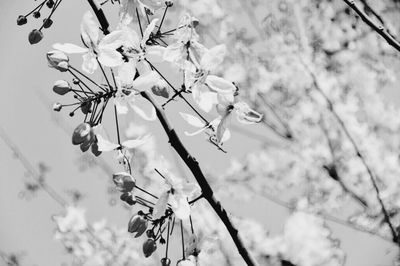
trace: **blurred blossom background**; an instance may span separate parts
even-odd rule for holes
[[[278,237],[286,227],[286,238],[307,246],[307,239],[301,239],[300,233],[309,229],[305,221],[320,223],[298,213],[285,225],[292,212],[285,205],[324,213],[343,221],[353,217],[357,226],[385,237],[389,241],[328,219],[324,221],[333,239],[343,253],[339,264],[329,262],[320,265],[392,265],[398,256],[399,247],[390,241],[390,235],[384,223],[379,224],[379,206],[364,169],[353,152],[351,146],[325,106],[325,99],[312,89],[313,80],[299,58],[304,60],[318,76],[322,89],[334,102],[337,113],[342,117],[375,171],[384,177],[378,181],[385,202],[393,212],[393,224],[399,225],[399,160],[399,64],[400,54],[354,15],[342,1],[219,1],[177,1],[168,14],[163,29],[174,29],[185,9],[199,20],[198,33],[203,44],[209,48],[224,42],[229,49],[224,62],[215,72],[239,86],[242,99],[265,114],[267,123],[244,125],[233,121],[231,128],[232,138],[224,144],[225,154],[206,141],[204,135],[189,137],[184,133],[196,131],[182,119],[178,112],[191,113],[181,101],[169,103],[166,113],[189,151],[196,158],[226,209],[236,218],[246,240],[256,244],[252,248],[260,257],[275,256],[259,250],[279,246],[280,241],[264,239]],[[68,111],[54,112],[51,107],[55,101],[69,101],[51,92],[56,79],[65,79],[66,75],[48,67],[45,55],[55,42],[81,44],[80,25],[83,14],[91,8],[86,1],[63,1],[55,14],[53,26],[44,31],[44,39],[32,47],[28,42],[28,33],[39,24],[32,17],[24,27],[16,26],[16,18],[33,8],[37,2],[2,0],[0,4],[0,70],[1,91],[0,116],[1,134],[8,137],[0,142],[0,252],[4,259],[0,265],[7,265],[6,258],[15,253],[20,265],[80,265],[57,238],[55,216],[64,214],[64,208],[37,186],[18,158],[25,157],[47,184],[70,203],[84,210],[88,224],[106,220],[107,225],[121,229],[120,235],[137,244],[140,253],[142,240],[131,238],[126,230],[128,220],[139,208],[124,206],[112,185],[111,174],[122,170],[111,153],[95,159],[71,144],[72,131],[82,120],[80,116],[68,117]],[[134,153],[133,168],[146,164],[141,153],[151,154],[157,162],[165,162],[176,175],[193,181],[191,174],[171,147],[158,121],[152,122],[143,121],[132,112],[120,118],[122,134],[129,137],[149,131],[152,136],[151,144]],[[394,35],[400,36],[398,1],[366,1],[382,14]],[[332,180],[324,169],[332,160],[325,135],[332,140],[336,166],[348,189],[355,192],[371,206],[369,211],[362,208],[339,182]],[[200,212],[193,206],[194,227],[212,229],[216,221],[213,215],[203,211],[207,206],[201,202]],[[294,140],[288,140],[277,135],[268,124],[282,133],[285,129],[270,109],[260,107],[260,94],[274,105],[275,110],[291,129]],[[180,86],[180,73],[167,62],[157,65],[175,86]],[[118,22],[118,4],[107,3],[103,6],[113,29]],[[103,124],[110,136],[115,136],[112,107],[108,107]],[[155,190],[162,180],[155,177],[146,179],[138,173],[137,183]],[[232,260],[209,265],[245,265],[237,257],[236,250],[225,248]],[[174,262],[180,257],[179,235],[174,235],[170,251]],[[71,55],[71,61],[76,68],[81,66],[81,55]],[[318,265],[299,259],[299,265]],[[8,147],[7,143],[18,147],[19,154]],[[281,253],[296,261],[297,255]],[[93,77],[103,82],[98,70]],[[216,111],[206,115],[211,119],[216,116]],[[158,256],[162,256],[164,248],[159,246]],[[298,252],[308,253],[296,245]],[[329,133],[320,131],[321,124]],[[305,24],[299,27],[299,20]]]

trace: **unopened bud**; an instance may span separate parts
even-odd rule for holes
[[[46,3],[47,7],[49,8],[53,8],[54,4],[54,1],[52,0],[48,0]]]
[[[53,91],[58,94],[61,95],[63,95],[67,93],[72,89],[70,85],[67,81],[63,80],[58,80],[54,83],[53,87]]]
[[[173,5],[173,1],[165,1],[166,6],[168,7],[172,7]]]
[[[62,107],[62,104],[57,102],[53,104],[53,110],[58,112],[61,111]]]
[[[165,98],[169,98],[169,91],[167,86],[164,86],[154,85],[151,89],[153,93],[154,94],[158,96],[164,97]]]
[[[95,136],[92,130],[91,130],[89,134],[88,133],[84,140],[80,145],[80,148],[82,152],[86,152],[94,142],[95,140]]]
[[[81,110],[83,114],[87,114],[89,113],[91,109],[92,104],[89,100],[89,102],[83,102],[81,105]]]
[[[29,34],[28,39],[30,44],[35,44],[39,42],[43,39],[43,33],[39,30],[36,29],[32,30]]]
[[[36,18],[40,18],[41,15],[39,11],[35,11],[34,13],[33,11],[33,17]]]
[[[18,15],[17,21],[17,25],[21,26],[22,25],[26,24],[27,23],[27,19],[26,16],[22,15],[20,15],[19,17]]]
[[[136,238],[139,237],[147,230],[148,222],[143,216],[139,215],[135,215],[133,216],[132,216],[128,224],[128,232],[132,233],[136,233],[134,237]]]
[[[48,62],[49,67],[55,68],[56,69],[62,72],[64,72],[68,70],[69,64],[68,62],[69,60],[68,56],[64,53],[60,51],[56,50],[52,50],[54,51],[51,51],[46,54]]]
[[[144,242],[143,247],[143,252],[146,258],[152,255],[152,254],[156,249],[157,247],[155,241],[152,239],[148,239]]]
[[[171,262],[172,261],[168,258],[162,258],[161,261],[161,266],[170,266]]]
[[[134,189],[135,185],[135,178],[133,177],[129,174],[124,172],[120,172],[120,173],[113,174],[113,181],[116,186],[116,189],[121,192],[125,193],[126,192],[130,192]]]
[[[49,28],[53,23],[53,21],[51,19],[47,18],[43,20],[43,27],[45,28]]]
[[[99,151],[99,149],[96,139],[95,141],[91,146],[91,151],[93,154],[94,155],[97,157],[100,155],[101,155],[101,153],[103,152]]]
[[[75,129],[73,133],[72,139],[72,143],[75,145],[78,145],[84,142],[86,138],[90,132],[91,128],[89,124],[87,123],[80,123]]]

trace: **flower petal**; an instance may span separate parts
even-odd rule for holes
[[[153,219],[158,219],[162,217],[165,213],[167,207],[169,196],[169,191],[166,191],[162,193],[156,203],[153,210]]]
[[[97,45],[99,40],[99,27],[97,23],[96,23],[92,14],[89,10],[84,14],[83,19],[81,25],[81,36],[85,44],[89,47],[93,47]]]
[[[205,53],[201,59],[200,63],[202,68],[206,70],[210,71],[214,70],[217,66],[221,64],[225,56],[226,52],[226,47],[223,43],[222,45],[218,45],[210,49]]]
[[[123,64],[124,62],[122,55],[119,52],[112,48],[105,48],[103,47],[99,52],[98,59],[101,64],[108,67],[115,67]]]
[[[153,31],[159,19],[155,18],[157,19],[153,19],[149,25],[147,27],[143,34],[143,36],[142,40],[140,44],[142,48],[146,46],[146,41],[149,39],[150,35]]]
[[[182,220],[186,220],[189,218],[190,212],[190,206],[185,196],[185,195],[178,193],[180,194],[172,194],[170,198],[171,208],[176,216],[178,218]]]
[[[155,121],[157,117],[156,118],[156,113],[155,109],[151,104],[150,114],[146,114],[146,112],[144,111],[136,105],[131,105],[131,108],[143,119],[149,121]]]
[[[98,149],[99,151],[108,152],[106,151],[111,151],[117,149],[120,145],[113,143],[108,140],[104,138],[99,134],[96,134]]]
[[[150,71],[140,76],[136,79],[133,81],[132,85],[135,90],[139,91],[143,91],[151,89],[151,87],[160,81],[160,76],[154,71]]]
[[[185,121],[191,125],[195,127],[199,127],[200,128],[205,126],[206,124],[203,122],[198,118],[189,114],[180,112],[180,114]]]
[[[88,52],[88,50],[87,48],[83,48],[79,46],[74,44],[68,43],[60,44],[62,43],[57,43],[52,46],[54,49],[59,50],[65,53],[70,54],[79,53],[83,53]]]
[[[98,63],[96,59],[96,56],[92,53],[87,53],[82,56],[83,58],[82,69],[86,72],[90,74],[93,74],[96,69],[97,69]]]

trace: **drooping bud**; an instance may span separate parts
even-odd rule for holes
[[[56,50],[55,50],[48,52],[47,55],[46,54],[48,62],[49,67],[51,67],[63,72],[67,71],[69,66],[69,60],[68,56],[64,53],[60,51]]]
[[[135,185],[135,178],[133,177],[129,174],[124,172],[119,172],[121,173],[117,173],[113,174],[113,181],[116,186],[116,189],[121,192],[126,193],[126,192],[130,192],[134,189]]]
[[[167,86],[154,85],[151,89],[153,93],[154,94],[158,96],[164,97],[165,98],[169,98],[169,91]]]
[[[70,85],[67,81],[63,80],[58,80],[54,83],[53,87],[53,91],[58,94],[61,95],[63,95],[67,93],[72,89]]]
[[[62,107],[62,104],[57,102],[53,104],[53,110],[58,112],[61,111]]]
[[[49,8],[53,8],[54,4],[54,1],[52,0],[48,0],[46,3],[47,7]]]
[[[136,215],[132,216],[128,224],[128,232],[132,233],[136,233],[134,237],[136,238],[141,236],[147,229],[148,223],[147,219],[146,219],[141,215]]]
[[[153,239],[148,239],[144,242],[143,247],[143,252],[146,258],[152,255],[152,254],[156,249],[157,248],[156,243]]]
[[[97,145],[97,141],[95,138],[95,142],[91,145],[91,151],[96,157],[100,156],[102,152],[100,151],[99,150],[98,143]]]
[[[90,101],[88,102],[83,102],[81,105],[81,110],[83,114],[88,114],[91,108],[92,104],[92,102]]]
[[[44,28],[48,28],[51,27],[52,23],[53,25],[53,21],[49,18],[47,18],[43,20],[43,26]]]
[[[72,143],[75,145],[78,145],[84,142],[86,138],[90,132],[91,128],[89,124],[87,123],[80,123],[75,129],[73,133],[72,139]]]
[[[162,258],[161,261],[161,266],[170,266],[171,262],[172,261],[168,258]]]
[[[39,42],[43,39],[43,33],[39,30],[35,29],[33,30],[29,33],[28,40],[30,44],[35,44]]]
[[[27,23],[27,19],[26,16],[22,15],[19,15],[17,19],[17,25],[21,26],[22,25],[26,24]]]
[[[33,11],[33,17],[36,18],[40,18],[41,14],[39,11],[35,11],[34,13]]]
[[[86,152],[94,142],[95,140],[95,136],[92,130],[91,129],[89,134],[87,134],[87,135],[84,139],[84,141],[80,144],[80,148],[82,152]]]

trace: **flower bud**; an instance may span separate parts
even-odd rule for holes
[[[27,19],[26,16],[22,15],[19,15],[17,19],[17,25],[21,26],[22,25],[26,24],[27,23]]]
[[[56,50],[55,50],[48,52],[47,55],[46,54],[48,62],[49,67],[52,67],[62,72],[64,72],[68,70],[69,64],[68,62],[69,60],[68,56],[64,53],[60,51]]]
[[[56,102],[56,103],[53,104],[53,110],[58,112],[61,111],[62,107],[61,103]]]
[[[136,233],[134,237],[136,238],[139,237],[147,230],[148,222],[143,216],[139,215],[135,215],[133,216],[132,216],[128,224],[128,232],[132,233]]]
[[[170,1],[165,1],[166,6],[168,7],[172,7],[173,5],[173,1],[172,1],[168,0]]]
[[[97,145],[97,141],[95,138],[95,142],[91,145],[91,151],[96,157],[100,156],[102,152],[100,151],[99,150],[98,143]]]
[[[61,95],[63,95],[67,93],[72,89],[70,85],[67,81],[63,80],[58,80],[54,83],[53,87],[53,91],[58,94]]]
[[[39,42],[43,39],[43,33],[39,30],[36,29],[32,30],[29,34],[28,39],[30,44],[35,44]]]
[[[54,1],[52,0],[48,0],[46,3],[47,7],[49,8],[53,8],[54,4]]]
[[[88,114],[91,108],[92,104],[90,101],[88,102],[83,102],[81,105],[81,110],[83,114]]]
[[[143,247],[143,252],[146,258],[150,256],[155,251],[157,247],[155,241],[152,239],[148,239],[144,242]]]
[[[135,185],[135,179],[129,174],[124,172],[120,172],[120,173],[113,174],[113,181],[116,186],[116,189],[121,192],[126,193],[126,192],[130,192],[134,189]]]
[[[47,18],[43,20],[43,26],[44,28],[48,28],[51,27],[52,23],[53,25],[53,21],[49,18]]]
[[[154,85],[151,89],[153,93],[154,94],[158,96],[164,97],[165,98],[169,98],[169,91],[167,87],[165,86]]]
[[[82,152],[86,152],[94,142],[95,140],[95,136],[92,130],[91,130],[89,134],[88,133],[83,142],[83,143],[80,144],[80,148]]]
[[[76,127],[73,133],[72,139],[72,143],[75,145],[78,145],[84,142],[86,137],[87,137],[90,132],[91,128],[89,124],[87,123],[82,123]]]
[[[168,258],[162,258],[161,261],[161,266],[170,266],[171,262],[172,261]]]
[[[36,18],[40,18],[41,14],[39,11],[35,11],[34,13],[33,11],[33,17]]]

